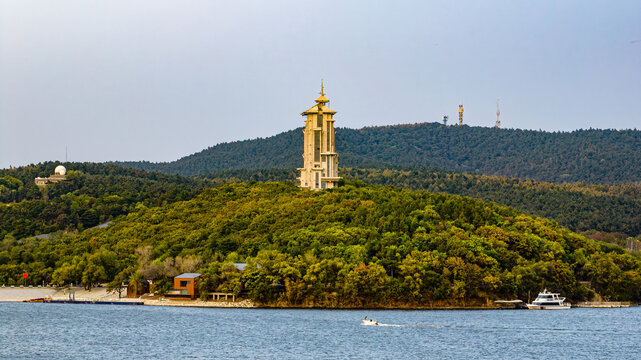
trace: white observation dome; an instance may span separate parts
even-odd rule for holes
[[[64,166],[60,165],[58,165],[55,169],[54,173],[57,175],[66,175],[66,168]]]

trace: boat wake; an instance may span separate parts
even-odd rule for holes
[[[439,325],[418,324],[415,325],[401,324],[379,324],[379,326],[396,327],[402,327],[423,328],[452,328],[455,326]]]
[[[366,326],[371,326],[392,327],[415,328],[453,328],[454,326],[443,325],[425,324],[389,324],[381,323],[373,319],[366,317],[362,320],[361,325]]]

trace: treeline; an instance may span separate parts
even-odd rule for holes
[[[68,168],[67,180],[40,188],[35,185],[34,177],[46,177],[52,174],[57,163],[49,162],[41,164],[6,170],[0,170],[0,239],[8,235],[19,240],[24,237],[61,231],[80,231],[92,227],[133,211],[137,205],[154,206],[190,199],[200,193],[206,187],[212,185],[209,181],[178,176],[147,172],[106,164],[78,163],[64,163]]]
[[[432,167],[498,176],[514,177],[560,183],[586,182],[611,184],[641,181],[641,132],[636,130],[579,130],[571,132],[553,132],[461,126],[445,126],[434,122],[408,125],[401,125],[356,129],[338,128],[336,135],[336,144],[341,166],[362,168],[385,167],[392,165]],[[221,170],[269,168],[296,168],[302,164],[301,156],[303,145],[303,138],[299,128],[270,137],[220,144],[170,163],[130,162],[118,163],[124,166],[166,173],[188,175],[202,175]]]
[[[189,199],[198,194],[205,188],[231,182],[250,182],[283,181],[294,183],[298,173],[295,169],[242,169],[218,171],[199,178],[153,173],[106,164],[69,163],[70,172],[69,181],[49,185],[44,192],[33,184],[33,177],[50,175],[56,163],[45,164],[10,170],[0,170],[0,201],[10,205],[0,207],[0,238],[7,234],[17,238],[64,230],[71,231],[84,229],[128,213],[140,202],[149,207]],[[405,168],[397,167],[382,169],[341,168],[340,175],[349,180],[358,179],[368,183],[472,197],[516,208],[524,213],[552,219],[574,231],[585,233],[592,238],[618,244],[632,250],[640,249],[641,245],[634,237],[641,235],[641,184],[593,185],[583,183],[557,184],[511,178],[488,176],[420,167]],[[48,202],[42,198],[46,194],[49,198]]]
[[[341,168],[340,175],[349,180],[358,179],[367,183],[465,196],[496,202],[501,205],[513,207],[525,213],[554,220],[573,231],[582,232],[590,231],[590,236],[626,246],[628,238],[641,235],[641,184],[595,185],[583,183],[559,184],[511,178],[482,175],[420,167],[403,168],[403,167],[381,169]],[[290,181],[294,182],[299,173],[293,169],[278,169],[256,170],[239,169],[220,171],[206,175],[213,183],[264,181]],[[631,248],[638,248],[632,243]]]
[[[438,304],[481,304],[496,298],[527,298],[528,292],[535,293],[544,288],[560,291],[574,301],[590,299],[593,293],[580,282],[589,281],[595,290],[610,300],[641,300],[641,260],[617,246],[593,241],[559,226],[556,222],[524,215],[513,209],[465,197],[368,185],[358,181],[347,181],[341,187],[321,192],[306,191],[285,183],[228,184],[211,189],[190,200],[152,208],[143,206],[106,228],[89,230],[76,235],[44,239],[4,240],[0,245],[0,283],[12,284],[20,281],[23,269],[31,274],[27,282],[86,285],[111,281],[118,284],[125,278],[154,280],[154,291],[163,292],[169,287],[171,277],[182,271],[196,271],[204,274],[203,291],[246,291],[251,298],[262,303],[301,306],[428,306]],[[247,262],[247,268],[241,273],[232,266],[233,262]]]
[[[516,208],[524,213],[552,219],[574,231],[582,232],[590,230],[612,233],[622,233],[633,237],[641,234],[641,184],[601,185],[592,185],[584,183],[558,184],[528,180],[443,171],[434,169],[417,168],[411,169],[354,169],[342,169],[341,174],[350,179],[359,179],[367,183],[446,193],[472,197]]]

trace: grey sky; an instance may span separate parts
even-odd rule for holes
[[[141,160],[170,161],[221,142],[269,136],[304,125],[300,113],[313,104],[323,77],[338,128],[435,121],[448,113],[453,123],[459,102],[465,105],[465,124],[491,127],[496,119],[496,96],[500,96],[503,127],[569,131],[578,128],[639,128],[641,123],[641,35],[641,1],[227,1],[24,1],[0,0],[0,168],[63,158],[68,144],[70,161]]]

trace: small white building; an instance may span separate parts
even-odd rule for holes
[[[49,177],[41,178],[43,177],[36,177],[35,180],[35,184],[38,186],[45,186],[49,183],[55,183],[66,180],[66,169],[63,165],[59,165],[54,169],[54,174]]]

